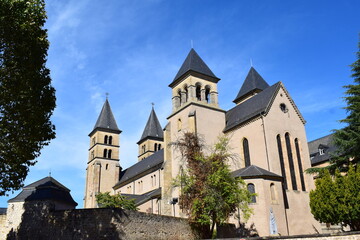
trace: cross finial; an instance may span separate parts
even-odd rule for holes
[[[106,95],[106,99],[108,99],[109,93],[107,92],[104,94]]]
[[[154,105],[156,105],[152,102],[151,104],[153,109],[154,109]]]
[[[51,177],[51,168],[49,172],[49,177]]]
[[[253,66],[253,62],[251,57],[250,59],[250,64],[252,68]]]

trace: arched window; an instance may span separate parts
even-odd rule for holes
[[[156,186],[156,175],[154,175],[154,186]]]
[[[277,203],[277,194],[276,190],[275,185],[274,183],[271,183],[270,186],[271,199],[272,203]]]
[[[108,158],[111,158],[112,150],[108,150]]]
[[[179,117],[178,122],[177,126],[178,124],[177,128],[178,126],[178,131],[181,131],[182,127],[182,122],[180,118]]]
[[[183,104],[182,103],[182,96],[180,88],[178,91],[179,101],[180,104],[179,105]]]
[[[104,143],[107,144],[108,142],[108,136],[106,134],[104,138]]]
[[[302,187],[302,191],[306,191],[306,189],[304,179],[302,164],[300,150],[299,146],[299,142],[297,138],[295,140],[296,155],[297,155],[298,164],[300,176],[301,185]]]
[[[244,155],[245,167],[247,167],[251,165],[250,159],[249,146],[248,140],[245,137],[243,140],[243,149]]]
[[[109,136],[108,140],[108,144],[112,145],[112,136]]]
[[[154,146],[154,151],[157,151],[157,143],[155,143]]]
[[[161,144],[158,144],[158,150],[161,150]]]
[[[151,183],[153,187],[154,185],[153,180],[153,176],[151,176]]]
[[[210,87],[208,86],[206,86],[205,91],[205,99],[208,104],[210,101]]]
[[[107,149],[104,149],[103,153],[103,157],[106,158],[107,156]]]
[[[247,186],[247,189],[250,193],[255,194],[255,185],[251,183],[250,182]],[[256,203],[256,197],[257,196],[253,195],[251,197],[251,203]]]
[[[197,85],[196,86],[196,99],[199,101],[201,101],[201,85],[199,84]]]
[[[96,141],[96,138],[94,138],[96,137],[92,138],[92,145],[95,145]]]
[[[104,169],[108,170],[108,164],[106,164],[106,168]]]
[[[297,187],[296,178],[294,165],[292,152],[290,138],[289,133],[286,133],[285,136],[287,152],[288,156],[290,172],[291,177],[292,185],[293,190],[297,190]]]
[[[279,158],[281,170],[282,176],[284,180],[284,185],[285,189],[288,189],[286,175],[284,162],[282,146],[281,142],[281,138],[280,135],[277,135],[277,142]]]
[[[188,87],[186,86],[184,87],[185,95],[185,102],[188,102]]]

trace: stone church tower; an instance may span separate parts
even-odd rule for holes
[[[182,136],[184,132],[195,132],[204,139],[209,146],[213,145],[222,134],[225,123],[225,111],[220,108],[218,102],[218,97],[217,84],[220,79],[215,75],[194,49],[191,49],[186,58],[172,82],[169,86],[172,90],[172,112],[168,118],[168,123],[165,129],[164,134],[165,146],[168,146],[170,142],[175,142]],[[171,201],[179,196],[179,189],[172,187],[172,179],[176,178],[183,164],[180,152],[169,147],[165,150],[164,157],[164,167],[162,195],[167,201]],[[178,215],[183,216],[177,205],[172,209],[169,204],[164,204],[162,210],[163,214],[173,216]]]
[[[89,134],[90,140],[89,154],[86,172],[86,185],[84,203],[84,208],[92,208],[97,207],[95,195],[100,192],[112,192],[112,187],[118,182],[120,169],[119,158],[120,135],[121,131],[118,127],[112,112],[108,99],[106,99],[94,128]]]
[[[164,147],[163,140],[163,131],[159,121],[154,110],[154,108],[153,107],[142,135],[140,139],[137,143],[139,147],[138,161],[140,161],[150,156],[151,155],[155,152],[160,150]]]

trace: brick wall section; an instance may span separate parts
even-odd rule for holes
[[[36,207],[28,207],[25,211],[22,222],[17,230],[10,231],[7,239],[50,239],[54,240],[73,239],[79,240],[84,239],[169,239],[177,240],[186,239],[196,239],[191,228],[186,220],[172,217],[149,214],[132,211],[126,211],[119,209],[84,209],[60,211],[51,211],[51,206],[47,210],[42,206],[40,215],[35,212]]]

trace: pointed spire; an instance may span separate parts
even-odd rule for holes
[[[91,135],[94,131],[98,129],[106,131],[110,131],[118,133],[122,133],[121,132],[118,127],[111,109],[108,99],[106,97],[106,100],[103,106],[100,114],[95,125],[93,131],[89,134]]]
[[[220,79],[215,76],[215,75],[201,58],[192,47],[191,49],[185,60],[182,65],[175,77],[173,81],[169,86],[170,87],[174,86],[182,76],[183,77],[186,73],[191,72],[195,72],[205,76],[210,77],[213,81],[218,82]]]
[[[138,144],[148,138],[158,140],[163,140],[163,133],[162,128],[154,110],[154,106],[152,106],[152,109],[148,120],[142,135],[140,140],[139,140],[137,144]]]
[[[270,86],[268,84],[253,67],[251,67],[247,76],[237,96],[233,102],[237,103],[246,97],[250,94],[255,92],[259,92]]]

